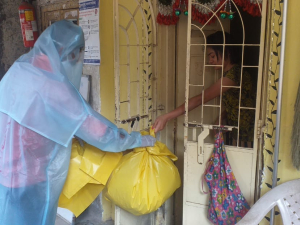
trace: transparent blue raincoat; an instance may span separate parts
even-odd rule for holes
[[[130,134],[119,128],[96,112],[87,104],[78,91],[82,72],[84,48],[84,38],[81,28],[68,21],[59,21],[47,28],[41,35],[30,52],[22,56],[13,64],[0,83],[0,211],[0,225],[53,225],[55,222],[58,200],[67,175],[71,149],[71,141],[74,135],[95,146],[105,151],[116,152],[141,146],[153,145],[155,141],[151,136],[142,136],[137,131]]]

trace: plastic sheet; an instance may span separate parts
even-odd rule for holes
[[[82,147],[76,139],[73,139],[71,157],[68,175],[61,194],[59,200],[58,206],[64,208],[68,209],[77,217],[93,202],[103,189],[109,177],[119,162],[123,154],[119,153],[104,152],[86,143]]]
[[[180,176],[177,168],[172,161],[177,160],[177,157],[169,151],[167,147],[162,143],[157,141],[153,147],[141,148],[135,148],[131,153],[124,155],[119,164],[111,176],[110,180],[107,185],[106,197],[118,206],[135,215],[143,215],[155,211],[170,197],[181,184]],[[154,135],[153,129],[150,134]]]
[[[71,150],[71,141],[74,134],[87,142],[105,151],[118,152],[139,146],[150,145],[155,142],[152,137],[143,137],[137,132],[128,133],[122,129],[118,129],[115,125],[96,112],[87,104],[79,93],[78,89],[81,77],[83,64],[84,38],[81,28],[68,21],[58,21],[46,29],[40,36],[32,50],[18,59],[11,67],[0,82],[0,178],[0,225],[16,224],[45,225],[51,225],[55,222],[58,199],[64,184],[67,175]]]
[[[103,205],[102,193],[100,193],[100,194],[95,200],[80,216],[76,218],[75,223],[75,225],[115,225],[115,223],[112,219],[107,217],[104,212]]]

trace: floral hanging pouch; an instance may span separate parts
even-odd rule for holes
[[[223,134],[220,132],[215,135],[215,143],[213,152],[211,157],[208,162],[206,170],[204,176],[205,181],[206,181],[209,188],[209,194],[210,194],[208,210],[208,218],[213,224],[220,225],[230,224],[231,225],[236,224],[248,211],[250,207],[249,206],[240,189],[233,173],[227,157],[224,145]]]

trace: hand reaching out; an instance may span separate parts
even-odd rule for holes
[[[163,114],[165,115],[162,115],[156,118],[156,119],[153,125],[153,128],[155,132],[156,133],[164,129],[169,119],[168,120],[167,114]]]

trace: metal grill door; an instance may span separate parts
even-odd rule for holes
[[[263,1],[261,12],[262,16],[258,31],[258,42],[252,42],[244,36],[250,32],[244,25],[242,13],[232,0],[225,1],[216,11],[210,11],[213,13],[212,18],[216,22],[209,24],[200,24],[191,20],[191,6],[202,7],[208,10],[211,10],[197,0],[189,1],[189,9],[187,21],[187,36],[186,61],[181,64],[185,67],[186,75],[185,93],[186,113],[184,119],[184,133],[181,137],[184,143],[185,148],[184,155],[184,179],[183,208],[183,225],[211,224],[207,218],[207,211],[209,195],[205,194],[208,190],[204,180],[202,180],[202,176],[206,168],[206,164],[212,153],[213,149],[213,130],[225,129],[230,133],[234,129],[238,130],[237,135],[239,135],[240,123],[240,118],[237,126],[231,126],[221,123],[222,101],[222,94],[217,98],[203,104],[194,112],[188,112],[188,99],[192,97],[196,94],[204,93],[204,90],[212,83],[218,79],[222,80],[223,68],[218,72],[213,69],[214,65],[209,65],[206,53],[207,48],[206,39],[207,35],[218,30],[225,32],[228,31],[233,35],[232,30],[236,27],[232,27],[232,23],[228,24],[217,16],[217,12],[223,9],[225,4],[230,1],[236,16],[235,19],[239,21],[241,41],[232,44],[241,48],[241,81],[243,78],[243,70],[251,70],[257,79],[256,107],[244,107],[241,101],[241,90],[239,98],[239,113],[243,110],[252,110],[255,114],[255,121],[252,121],[255,126],[253,136],[254,141],[246,147],[247,143],[242,143],[238,137],[235,142],[230,143],[226,148],[227,155],[234,173],[242,192],[250,205],[254,204],[254,198],[256,167],[256,162],[258,142],[257,137],[257,127],[259,118],[263,57],[266,1]],[[250,52],[255,52],[250,56],[255,59],[252,64],[248,59]],[[230,88],[242,89],[241,84]],[[179,88],[184,88],[179,82]],[[226,44],[222,44],[223,50]],[[195,56],[195,48],[198,52]],[[221,80],[221,88],[224,87]]]

